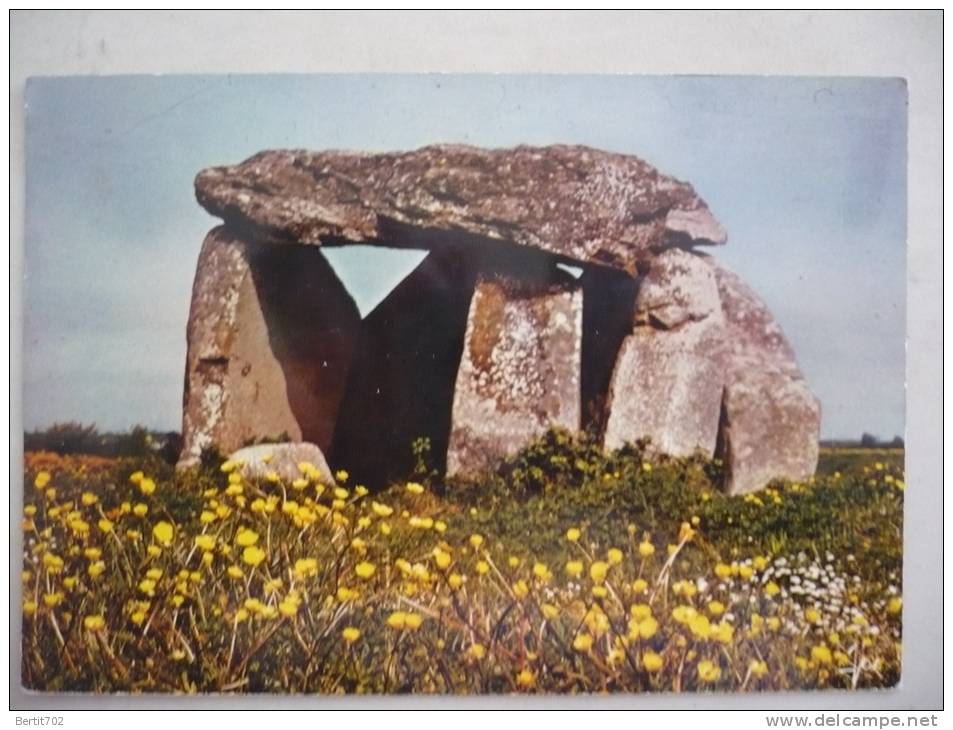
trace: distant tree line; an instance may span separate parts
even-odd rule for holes
[[[821,445],[826,447],[839,448],[859,447],[864,448],[895,449],[903,449],[905,445],[904,440],[901,436],[896,436],[889,440],[883,440],[876,436],[868,432],[864,432],[859,440],[839,439],[822,440]]]
[[[87,454],[108,457],[142,457],[154,455],[172,463],[176,462],[182,443],[181,435],[176,432],[165,432],[153,431],[138,425],[124,433],[100,433],[94,424],[88,425],[72,422],[57,423],[44,430],[27,431],[24,435],[24,451],[48,451],[60,454]]]

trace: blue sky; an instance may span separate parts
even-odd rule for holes
[[[238,162],[263,149],[288,147],[377,150],[410,149],[439,141],[489,145],[579,143],[640,156],[668,174],[692,182],[730,233],[727,245],[710,251],[749,282],[767,302],[796,350],[801,368],[823,405],[823,437],[859,437],[864,430],[889,438],[904,431],[906,204],[906,88],[898,79],[746,77],[340,75],[336,76],[170,76],[31,78],[27,91],[27,195],[24,352],[24,425],[28,430],[64,420],[91,421],[106,431],[136,425],[180,429],[186,325],[194,267],[204,233],[217,223],[195,203],[191,181],[202,167]],[[419,253],[355,249],[327,254],[364,312],[369,309],[419,260]]]

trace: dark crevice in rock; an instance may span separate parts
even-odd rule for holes
[[[631,333],[633,325],[633,314],[639,279],[611,269],[596,267],[587,267],[579,280],[583,288],[583,323],[581,393],[583,429],[592,431],[600,437],[604,431],[609,387],[616,361],[624,338]]]
[[[721,464],[721,488],[726,490],[731,482],[730,435],[730,424],[727,403],[727,389],[723,389],[716,442],[714,453],[714,459]]]
[[[466,322],[477,271],[472,258],[461,251],[444,248],[431,252],[363,321],[329,459],[334,467],[348,469],[354,482],[378,489],[392,480],[405,477],[413,471],[412,442],[419,437],[429,438],[435,468],[444,471],[449,434],[455,380],[462,352]]]

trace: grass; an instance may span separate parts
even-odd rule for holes
[[[440,693],[761,690],[892,686],[900,679],[900,643],[903,451],[823,450],[817,478],[802,484],[775,484],[754,495],[727,498],[718,491],[718,464],[702,460],[650,458],[638,444],[607,455],[584,437],[553,431],[478,480],[442,482],[426,467],[426,445],[417,444],[418,474],[375,495],[338,474],[338,486],[322,485],[307,464],[298,479],[251,482],[240,477],[240,466],[209,458],[201,470],[178,474],[158,458],[110,459],[27,454],[24,528],[23,683],[39,690],[174,692]]]

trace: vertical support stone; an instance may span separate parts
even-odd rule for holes
[[[360,320],[356,306],[318,249],[304,246],[259,244],[242,238],[223,226],[210,231],[199,255],[187,332],[188,344],[183,412],[183,449],[178,466],[185,467],[197,464],[204,449],[214,447],[226,453],[258,440],[275,439],[313,442],[325,451],[330,446]]]
[[[616,449],[627,443],[649,438],[652,449],[674,456],[686,456],[698,452],[710,457],[715,451],[724,379],[721,359],[718,355],[724,335],[724,324],[715,277],[709,266],[695,254],[679,249],[668,249],[650,261],[636,296],[633,330],[623,341],[609,387],[608,410],[604,440],[606,449]]]
[[[582,293],[580,284],[551,265],[532,274],[524,270],[519,280],[509,273],[482,273],[478,278],[467,320],[463,352],[455,386],[447,463],[447,475],[476,473],[511,454],[551,427],[579,430],[581,417],[580,386],[582,325]]]
[[[813,476],[818,463],[821,411],[819,402],[810,390],[797,365],[793,349],[787,341],[780,327],[758,295],[736,275],[711,258],[705,257],[715,276],[725,320],[725,347],[722,354],[725,387],[717,455],[723,462],[725,473],[725,490],[731,494],[741,494],[759,490],[775,479],[803,480]]]

